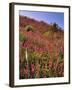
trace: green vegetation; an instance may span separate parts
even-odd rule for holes
[[[33,26],[31,25],[27,25],[25,28],[26,31],[30,31],[35,32],[35,30]]]
[[[64,57],[64,55],[60,50],[59,57],[60,61],[62,61]]]
[[[43,34],[45,37],[51,37],[52,35],[52,31],[48,31]]]
[[[35,52],[27,54],[29,55],[28,59],[30,62],[34,62],[39,60],[41,56],[39,53]]]
[[[60,28],[59,27],[57,23],[54,23],[48,27],[48,31],[56,31]]]
[[[20,33],[19,38],[19,40],[22,42],[26,42],[27,40],[27,36],[24,34],[20,32],[19,35]]]

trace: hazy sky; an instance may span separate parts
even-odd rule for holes
[[[39,21],[43,21],[49,23],[49,24],[52,23],[56,22],[59,26],[60,27],[63,29],[64,29],[64,13],[58,12],[44,12],[32,11],[28,11],[20,10],[19,13],[19,15],[24,16],[26,16],[34,19]]]

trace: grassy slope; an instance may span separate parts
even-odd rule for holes
[[[29,50],[27,51],[31,53],[35,52],[39,54],[40,55],[42,54],[43,56],[43,53],[47,52],[49,55],[48,69],[53,69],[55,67],[54,71],[52,71],[52,75],[53,74],[52,76],[50,72],[50,76],[49,74],[48,77],[53,76],[63,76],[63,65],[64,59],[63,61],[62,55],[65,55],[63,54],[64,44],[64,34],[63,30],[57,29],[59,30],[52,30],[51,31],[50,26],[52,26],[42,21],[40,22],[33,19],[27,18],[29,17],[24,17],[20,16],[20,32],[22,35],[23,37],[24,35],[23,40],[20,40],[20,58],[22,57],[21,49],[23,48],[27,48]],[[38,78],[40,75],[37,75]],[[37,62],[40,64],[43,64],[41,63]],[[30,25],[29,26],[29,27],[26,26]],[[22,59],[19,60],[21,60],[22,63]],[[23,60],[24,62],[24,59]],[[23,72],[22,73],[23,75]],[[45,75],[44,76],[45,78]]]

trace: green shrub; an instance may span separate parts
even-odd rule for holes
[[[48,31],[43,34],[45,37],[48,37],[51,33],[52,32]]]
[[[33,26],[31,25],[27,25],[25,28],[26,31],[30,31],[35,32],[35,30]]]
[[[54,23],[48,27],[48,30],[51,31],[56,31],[60,28],[59,27],[57,23]]]
[[[45,37],[52,38],[53,34],[53,32],[54,31],[50,30],[48,31],[43,34]]]
[[[27,41],[27,36],[20,32],[19,34],[21,34],[19,36],[19,40],[24,42]]]
[[[59,54],[59,58],[61,62],[62,61],[64,57],[64,55],[61,51]]]
[[[41,56],[42,61],[44,62],[48,62],[50,58],[50,57],[49,53],[44,52]]]
[[[41,55],[39,53],[35,52],[31,53],[28,53],[29,56],[28,57],[29,61],[33,62],[38,61]]]

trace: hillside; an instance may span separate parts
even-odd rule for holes
[[[19,31],[20,35],[20,39],[19,37],[20,41],[20,76],[21,80],[23,78],[35,78],[52,77],[62,77],[64,73],[64,68],[63,70],[64,66],[64,30],[61,29],[56,23],[52,24],[47,24],[46,22],[40,21],[35,20],[27,17],[25,16],[20,16],[19,19],[20,20],[19,23],[20,29]],[[26,60],[25,53],[26,49],[28,53],[28,63]]]

